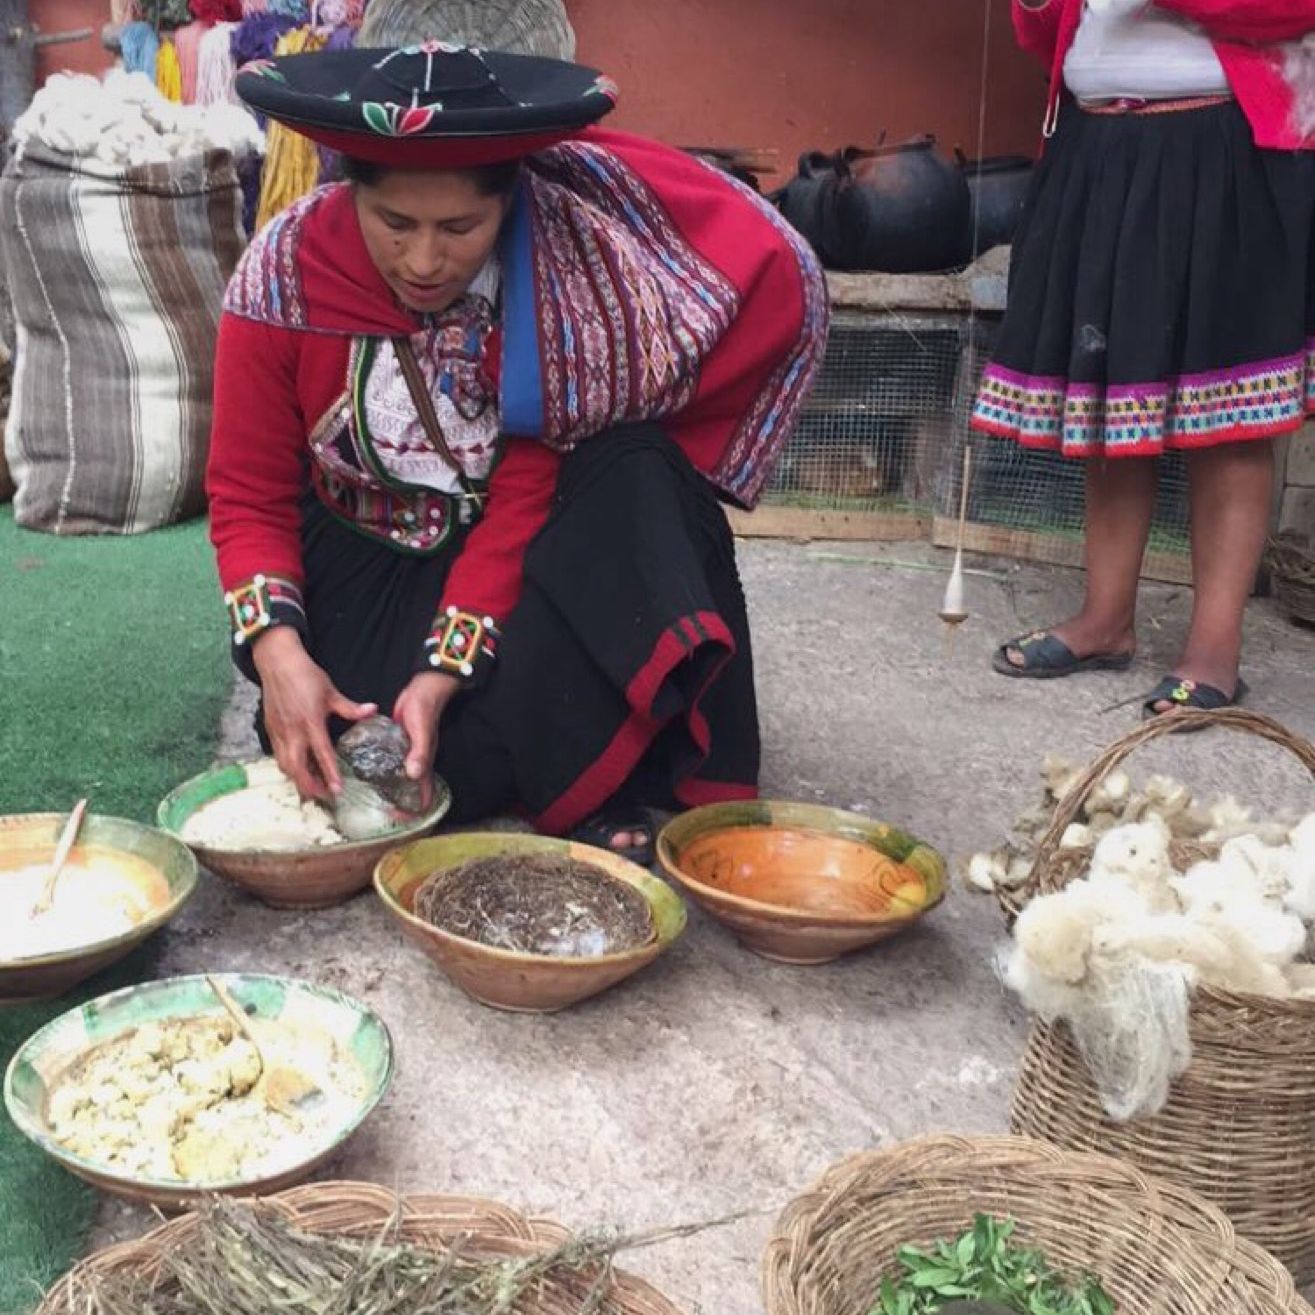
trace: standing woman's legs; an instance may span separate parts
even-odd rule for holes
[[[1097,654],[1130,653],[1136,650],[1135,623],[1138,582],[1153,515],[1157,481],[1155,459],[1094,457],[1087,460],[1084,559],[1087,573],[1083,606],[1077,615],[1050,630],[1080,659]],[[1019,667],[1025,665],[1022,653],[1016,648],[1007,649],[1008,661]]]
[[[1238,682],[1244,611],[1256,579],[1270,524],[1274,470],[1273,442],[1254,440],[1202,449],[1189,454],[1191,548],[1194,589],[1193,610],[1188,636],[1174,673],[1232,695]],[[1163,701],[1155,706],[1162,711],[1173,705]]]

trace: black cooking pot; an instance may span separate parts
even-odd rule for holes
[[[840,153],[830,154],[814,150],[799,157],[797,177],[770,197],[789,223],[807,239],[825,265],[834,266],[834,260],[826,245],[825,232],[833,226],[834,194]]]
[[[901,273],[936,271],[957,267],[967,258],[970,206],[968,184],[961,170],[938,153],[934,137],[925,136],[894,146],[880,146],[874,151],[847,151],[836,163],[834,235],[827,234],[828,243],[836,246],[837,268]]]
[[[970,191],[970,243],[973,258],[994,247],[1012,242],[1030,186],[1033,163],[1027,156],[996,156],[970,162],[959,152],[959,162]]]

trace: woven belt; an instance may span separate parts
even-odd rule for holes
[[[1127,98],[1106,102],[1078,102],[1080,108],[1087,113],[1102,115],[1139,115],[1173,113],[1205,109],[1231,103],[1233,98],[1229,96],[1205,96],[1196,98],[1165,100],[1146,100]]]

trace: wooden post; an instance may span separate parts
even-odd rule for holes
[[[42,34],[30,20],[27,0],[0,0],[0,142],[7,139],[15,121],[30,104],[35,90],[36,52],[39,48],[80,41],[92,36],[92,29],[88,28],[62,33]]]
[[[15,121],[28,106],[34,93],[35,73],[35,33],[29,20],[27,0],[0,0],[0,138],[7,139]]]

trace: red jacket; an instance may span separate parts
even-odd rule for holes
[[[216,363],[214,423],[208,473],[212,533],[223,587],[230,590],[261,571],[303,585],[298,503],[306,488],[307,434],[343,394],[351,340],[343,336],[297,332],[225,315],[221,318]],[[548,517],[561,457],[537,441],[511,437],[489,484],[488,515],[474,528],[450,572],[439,608],[449,605],[504,620],[521,594],[523,552]]]
[[[1315,0],[1154,0],[1158,7],[1196,23],[1211,39],[1234,94],[1251,125],[1258,147],[1282,149],[1312,148],[1315,140],[1303,133],[1294,116],[1295,94],[1286,72],[1288,45],[1315,31]],[[1052,70],[1046,117],[1046,135],[1051,132],[1063,91],[1063,63],[1081,22],[1084,0],[1047,0],[1038,8],[1013,0],[1014,26],[1020,45],[1043,61]]]

